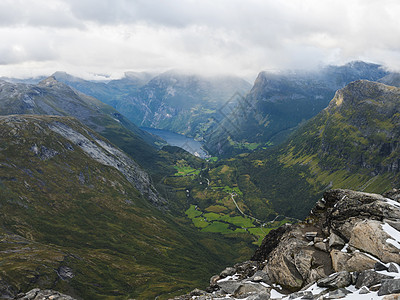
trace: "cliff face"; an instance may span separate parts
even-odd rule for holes
[[[342,66],[329,66],[313,72],[285,72],[281,73],[261,72],[255,81],[251,90],[241,102],[206,139],[206,145],[210,152],[225,155],[244,152],[239,146],[245,142],[256,143],[260,146],[267,146],[271,143],[278,144],[284,141],[295,128],[300,124],[316,115],[327,106],[337,90],[342,88],[353,81],[363,79],[375,81],[389,74],[378,65],[361,62],[353,62]]]
[[[197,299],[194,295],[202,295],[207,299],[244,299],[268,299],[273,298],[298,299],[333,299],[347,297],[355,299],[369,299],[399,292],[400,276],[400,191],[393,190],[383,195],[373,194],[338,189],[328,191],[312,210],[306,221],[295,225],[282,227],[269,233],[250,261],[226,269],[218,275],[212,277],[207,292],[196,290],[190,294],[176,299]]]

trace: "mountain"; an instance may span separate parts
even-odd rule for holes
[[[126,72],[123,78],[115,80],[105,81],[98,80],[94,81],[85,80],[75,76],[73,76],[65,72],[57,72],[52,75],[58,81],[66,84],[85,94],[96,98],[97,99],[118,109],[118,104],[128,95],[136,91],[140,87],[147,83],[153,76],[152,74],[143,72]]]
[[[236,77],[223,76],[217,77],[206,77],[181,73],[173,71],[169,71],[158,76],[149,81],[146,85],[140,88],[136,94],[130,95],[124,104],[126,108],[121,109],[127,116],[132,118],[136,117],[136,123],[142,126],[166,129],[183,134],[193,136],[200,135],[208,128],[218,109],[232,98],[236,92],[244,94],[249,90],[250,84],[244,80]],[[130,108],[130,113],[126,113],[129,106]]]
[[[165,207],[165,201],[155,190],[148,175],[126,154],[91,129],[72,117],[39,115],[10,115],[0,117],[0,248],[2,260],[0,288],[0,298],[12,298],[33,288],[54,289],[79,299],[120,299],[135,298],[142,299],[167,298],[197,285],[204,285],[208,276],[227,263],[250,255],[249,251],[235,251],[244,246],[242,240],[197,231],[184,219],[160,208]]]
[[[357,192],[350,190],[337,189],[328,191],[313,209],[305,221],[295,225],[282,227],[269,233],[251,260],[228,267],[218,274],[211,277],[209,287],[204,291],[196,289],[189,294],[174,298],[176,300],[209,299],[378,299],[395,299],[399,297],[400,272],[400,230],[399,222],[400,212],[400,190],[392,190],[383,195]]]
[[[58,80],[67,84],[112,106],[137,125],[169,130],[175,132],[200,138],[219,115],[218,109],[226,104],[236,93],[245,94],[252,87],[248,82],[240,78],[232,76],[220,76],[208,77],[174,71],[169,71],[153,77],[148,74],[127,72],[124,78],[106,83],[102,82],[90,82],[82,80],[61,72],[54,73],[54,77]]]
[[[200,173],[202,181],[210,180],[208,189],[196,183],[191,184],[191,204],[198,206],[201,211],[216,205],[225,207],[225,214],[234,213],[241,215],[231,200],[231,193],[234,193],[235,201],[244,214],[259,219],[261,224],[275,219],[278,215],[282,215],[279,220],[283,220],[287,217],[302,219],[307,216],[315,201],[327,188],[345,188],[380,193],[397,186],[400,181],[399,171],[400,141],[399,129],[400,89],[379,83],[362,80],[350,83],[344,88],[337,91],[327,108],[298,128],[286,142],[278,146],[243,154],[211,164],[207,170]]]
[[[141,130],[117,111],[109,106],[92,97],[83,94],[56,80],[52,75],[36,85],[0,81],[0,115],[19,114],[39,114],[50,115],[73,116],[80,120],[80,121],[105,137],[118,146],[135,159],[138,163],[147,168],[151,168],[151,161],[157,156],[156,143],[163,143],[163,141]]]
[[[287,137],[298,125],[314,116],[326,107],[338,89],[355,80],[364,79],[375,81],[389,74],[381,66],[362,62],[353,62],[342,66],[329,66],[313,72],[282,72],[278,73],[262,72],[258,75],[253,87],[247,96],[241,99],[238,106],[221,121],[218,126],[208,131],[205,138],[206,142],[206,147],[212,154],[227,156],[233,154],[251,150],[257,147],[264,147],[283,142]]]

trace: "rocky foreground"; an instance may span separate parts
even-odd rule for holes
[[[339,189],[326,192],[303,223],[285,226],[270,232],[251,260],[225,269],[218,275],[213,276],[210,280],[210,286],[204,291],[196,289],[189,294],[175,298],[175,300],[202,299],[242,299],[253,300],[278,299],[400,299],[400,190],[393,190],[383,195],[365,193]]]

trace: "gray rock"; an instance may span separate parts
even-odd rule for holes
[[[311,291],[298,291],[300,292],[296,292],[289,295],[289,299],[292,300],[290,299],[295,299],[301,297],[303,297],[300,299],[312,299],[313,295]],[[304,298],[305,297],[307,298]]]
[[[351,275],[351,284],[354,285],[355,285],[359,274],[359,272],[352,272]]]
[[[50,290],[41,290],[37,288],[36,288],[24,294],[17,298],[17,300],[47,300],[51,299],[58,300],[76,300],[76,299],[64,294],[62,294],[58,292]]]
[[[270,298],[270,293],[260,293],[262,294],[252,295],[249,296],[245,299],[250,300],[269,300]]]
[[[329,246],[330,248],[334,248],[336,247],[341,249],[345,244],[345,241],[340,237],[336,234],[332,232],[329,238]]]
[[[258,282],[272,283],[267,273],[261,270],[257,270],[253,276],[249,278],[251,281]]]
[[[236,281],[228,280],[226,281],[218,282],[217,284],[221,289],[224,292],[228,294],[235,294],[235,293],[241,285],[241,283]]]
[[[326,252],[328,251],[328,247],[326,243],[322,242],[318,242],[316,243],[315,243],[314,247],[319,250]]]
[[[326,299],[337,299],[344,298],[347,294],[352,293],[344,288],[341,288],[330,292],[329,293],[329,294],[324,296],[323,298]]]
[[[397,264],[391,263],[390,263],[388,268],[388,272],[400,273],[399,272],[399,271],[396,265]]]
[[[73,271],[70,267],[64,266],[60,266],[57,270],[57,275],[63,280],[67,280],[72,279],[75,275],[74,276]]]
[[[220,274],[220,277],[223,278],[234,275],[236,272],[236,268],[231,267],[227,267],[227,268],[223,270]]]
[[[260,284],[249,283],[245,284],[247,283],[240,285],[238,289],[234,292],[235,297],[239,297],[244,298],[242,297],[247,297],[253,294],[265,294],[269,293],[269,289],[264,286]]]
[[[219,275],[215,275],[211,277],[210,280],[210,285],[213,286],[217,284],[217,281],[221,279],[221,277]]]
[[[350,285],[351,283],[351,275],[350,273],[346,271],[342,271],[342,272],[335,273],[328,277],[321,279],[316,282],[319,287],[323,287],[336,289],[346,287]]]
[[[376,262],[374,268],[375,271],[387,271],[388,269],[388,267],[385,267],[387,266],[379,262]]]
[[[239,274],[241,279],[250,277],[254,275],[258,268],[258,262],[254,261],[245,261],[245,262],[237,264],[235,264],[236,273],[238,273]]]
[[[387,280],[382,280],[382,283],[380,288],[378,292],[378,296],[386,295],[400,292],[400,279],[385,279]]]
[[[370,290],[365,286],[361,287],[359,290],[359,294],[365,294],[370,293]]]
[[[393,277],[391,276],[380,274],[372,270],[365,270],[360,273],[358,277],[355,285],[357,289],[361,288],[362,286],[371,287],[375,285],[380,283],[384,279],[392,279]]]
[[[315,242],[313,243],[323,242],[324,239],[320,237],[315,237],[313,241]]]

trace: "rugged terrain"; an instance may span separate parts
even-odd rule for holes
[[[194,137],[201,138],[207,130],[214,124],[216,120],[221,118],[221,113],[216,111],[225,105],[233,106],[236,99],[233,94],[237,93],[244,95],[250,90],[251,86],[248,82],[240,78],[232,76],[220,76],[208,77],[177,71],[169,71],[155,76],[143,73],[126,73],[125,77],[119,80],[114,80],[107,83],[86,81],[61,72],[54,73],[54,77],[58,80],[67,84],[112,106],[137,125],[140,126],[164,129]]]
[[[232,237],[214,236],[196,230],[188,225],[188,220],[169,214],[166,201],[154,188],[148,175],[130,157],[108,141],[72,117],[33,115],[0,116],[0,236],[1,266],[0,297],[6,298],[14,297],[33,288],[53,289],[80,299],[100,299],[137,297],[141,299],[166,298],[196,285],[201,285],[216,268],[251,254],[243,240]],[[220,257],[222,248],[225,255]],[[237,252],[241,247],[245,251]]]
[[[8,83],[10,82],[0,81],[0,115],[21,114],[35,114],[48,115],[71,116],[76,118],[117,145],[134,158],[139,163],[147,168],[151,168],[149,162],[157,156],[156,151],[156,143],[162,143],[161,140],[141,130],[117,111],[110,106],[103,103],[96,99],[83,94],[60,82],[59,82],[52,76],[43,80],[38,84]]]
[[[399,184],[399,117],[400,89],[379,83],[362,80],[351,83],[337,92],[327,108],[299,128],[286,143],[276,147],[247,154],[243,154],[230,159],[222,160],[212,166],[207,174],[217,174],[223,167],[225,174],[220,179],[229,178],[231,188],[235,183],[242,194],[235,200],[246,206],[249,214],[265,221],[272,210],[283,215],[303,219],[314,205],[316,197],[320,197],[327,188],[348,188],[381,193]]]
[[[316,115],[326,107],[335,94],[336,90],[341,88],[353,81],[363,79],[375,81],[389,74],[381,66],[357,61],[341,66],[327,66],[311,72],[298,71],[276,72],[260,72],[250,92],[238,101],[239,105],[233,110],[227,110],[225,117],[217,126],[208,131],[205,137],[207,149],[213,154],[220,156],[228,156],[258,148],[267,147],[273,144],[282,143],[293,130],[300,124]]]
[[[296,225],[284,226],[269,233],[251,260],[225,269],[218,275],[213,276],[206,291],[194,290],[191,294],[174,299],[307,299],[381,299],[383,296],[400,292],[400,222],[400,191],[393,190],[383,195],[358,192],[347,190],[329,190],[317,203],[306,220]],[[397,299],[395,295],[386,299]]]

